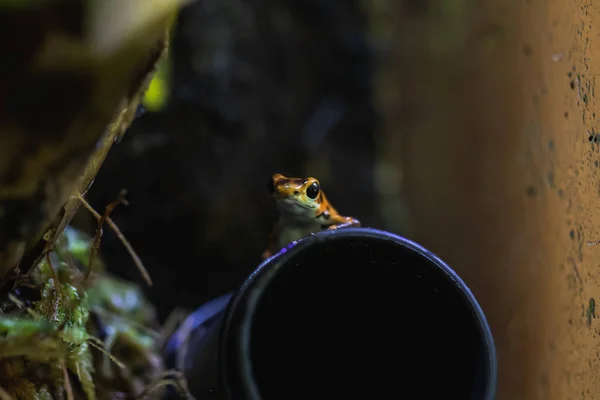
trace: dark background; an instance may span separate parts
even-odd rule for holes
[[[382,220],[376,208],[377,194],[373,171],[376,151],[375,138],[380,120],[373,106],[372,90],[376,53],[369,41],[367,12],[358,1],[287,0],[267,1],[205,0],[192,4],[180,13],[172,38],[170,58],[172,74],[168,104],[159,112],[143,114],[134,122],[121,143],[113,147],[88,196],[94,207],[101,211],[125,187],[130,206],[116,208],[113,218],[143,260],[155,283],[147,292],[163,320],[176,307],[192,308],[213,297],[235,288],[258,265],[271,226],[277,216],[275,206],[266,186],[268,178],[277,172],[292,176],[314,176],[320,180],[330,200],[341,213],[354,216],[367,226],[379,226]],[[105,228],[102,250],[111,270],[146,287],[122,245],[109,230]]]

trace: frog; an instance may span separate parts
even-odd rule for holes
[[[323,230],[334,230],[349,227],[360,227],[361,223],[358,219],[340,214],[329,202],[322,189],[319,181],[313,177],[302,178],[290,177],[277,173],[272,176],[268,183],[268,189],[275,201],[279,212],[279,218],[275,224],[269,236],[268,247],[263,253],[262,257],[264,261],[291,243],[296,242],[305,237]]]

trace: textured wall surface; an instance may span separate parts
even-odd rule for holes
[[[600,399],[600,333],[595,304],[600,297],[600,247],[587,246],[587,241],[600,239],[599,175],[600,155],[595,132],[599,130],[595,85],[600,69],[600,8],[590,0],[456,1],[433,2],[429,7],[415,8],[408,2],[389,3],[394,9],[393,61],[386,74],[395,76],[398,93],[396,106],[386,105],[389,135],[403,130],[402,145],[388,152],[402,151],[403,186],[411,216],[411,236],[438,254],[463,276],[482,304],[494,332],[499,356],[499,399]]]

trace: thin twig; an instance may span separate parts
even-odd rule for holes
[[[152,336],[157,339],[160,339],[160,333],[146,326],[141,323],[127,318],[117,313],[106,310],[100,307],[94,307],[89,310],[96,314],[100,317],[104,317],[111,318],[121,321],[125,322],[130,325],[139,329],[139,330],[143,331],[150,336]]]
[[[31,276],[36,267],[41,263],[43,259],[47,257],[47,254],[51,252],[53,248],[54,239],[56,235],[56,230],[50,229],[43,235],[43,239],[46,243],[45,242],[44,248],[40,255],[36,258],[32,264],[32,267],[27,271],[27,276]]]
[[[12,396],[10,396],[10,395],[5,389],[0,386],[0,399],[3,400],[13,400]]]
[[[118,199],[108,204],[106,208],[104,213],[98,221],[96,231],[92,245],[90,248],[89,264],[85,275],[84,280],[87,280],[91,271],[93,267],[93,262],[99,250],[101,240],[103,232],[103,227],[104,223],[118,204],[128,205],[128,204],[124,197],[125,193],[123,190],[119,195]]]
[[[112,229],[123,244],[142,276],[149,286],[153,284],[149,274],[146,269],[141,260],[131,245],[117,226],[110,217],[106,217],[106,222],[109,226]],[[78,194],[77,197],[82,204],[97,220],[101,219],[101,215],[85,200],[81,194]]]
[[[91,336],[90,336],[87,341],[88,344],[92,347],[93,347],[102,353],[106,356],[116,365],[121,369],[125,369],[126,365],[114,356],[106,349],[104,347],[104,343],[99,339],[95,337]]]
[[[64,385],[67,397],[67,400],[74,400],[74,397],[72,387],[64,359],[61,364],[63,375]]]
[[[54,281],[54,286],[60,298],[64,301],[65,297],[62,291],[61,282],[59,281],[57,273],[52,263],[50,255],[51,251],[48,251],[44,254],[46,254],[46,260],[48,264],[52,277]],[[48,244],[50,243],[49,241]]]
[[[188,388],[186,380],[182,372],[175,370],[167,370],[162,373],[158,379],[148,385],[140,394],[136,396],[136,399],[141,399],[151,394],[164,387],[170,386],[177,390],[177,391],[181,397],[187,399],[192,398]]]
[[[24,302],[23,302],[19,299],[13,294],[12,293],[8,293],[8,299],[14,303],[18,308],[22,309],[26,309],[26,306]]]

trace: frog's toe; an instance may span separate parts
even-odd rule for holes
[[[265,260],[273,255],[271,251],[265,250],[262,255],[262,260]]]

